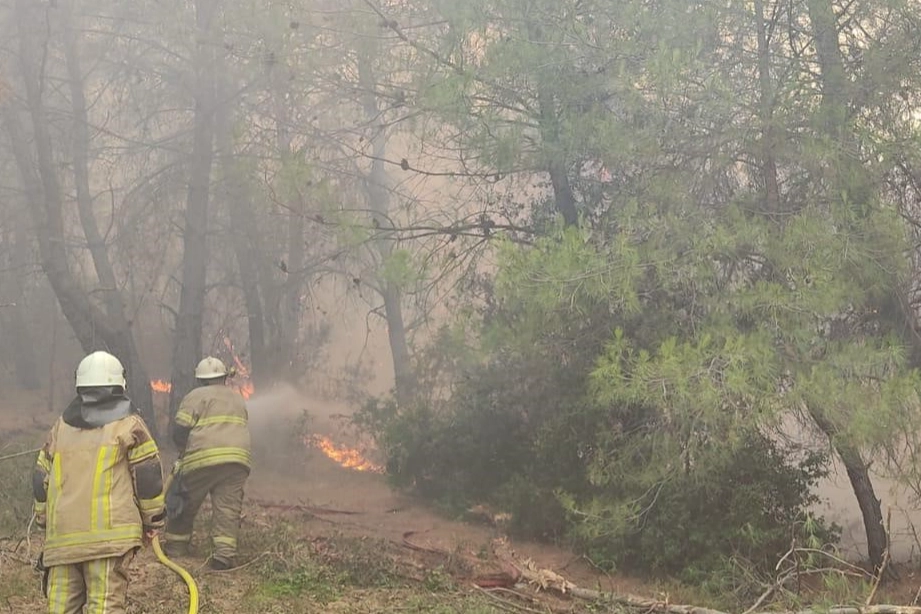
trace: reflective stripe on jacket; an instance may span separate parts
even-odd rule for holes
[[[36,503],[36,513],[44,512],[45,533],[44,562],[47,566],[74,564],[100,558],[120,556],[141,545],[144,526],[156,526],[162,523],[164,501],[158,449],[142,418],[133,414],[97,428],[83,429],[70,426],[60,418],[52,428],[49,438],[38,457],[36,467],[47,493],[47,504]],[[154,480],[139,474],[155,472]],[[138,478],[148,483],[138,488]],[[150,484],[157,484],[156,476],[161,484],[151,489]]]
[[[175,417],[175,425],[189,429],[188,439],[181,460],[180,467],[183,472],[219,464],[234,463],[250,468],[251,464],[251,451],[247,409],[243,398],[229,387],[222,385],[206,385],[193,390],[183,399]]]

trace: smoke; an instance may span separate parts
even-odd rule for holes
[[[821,500],[813,512],[838,525],[843,529],[839,546],[842,556],[853,561],[865,560],[867,556],[867,540],[861,512],[844,466],[833,453],[828,476],[818,482],[814,490]],[[915,530],[921,531],[921,511],[916,508],[907,489],[891,479],[871,470],[870,474],[876,496],[880,501],[884,522],[890,522],[890,555],[895,562],[904,562],[921,555],[921,542]],[[780,436],[785,440],[807,448],[828,450],[828,438],[812,425],[804,424],[795,416],[786,416],[780,424]]]
[[[288,384],[278,384],[263,391],[257,390],[247,403],[253,451],[256,458],[273,465],[289,462],[303,455],[305,447],[304,436],[310,434],[321,434],[333,437],[342,437],[347,417],[352,414],[348,405],[305,395]]]
[[[816,511],[829,520],[839,524],[842,528],[840,547],[843,554],[850,560],[866,559],[867,543],[862,516],[843,465],[836,459],[827,478],[817,485],[816,491],[823,501]],[[890,523],[890,555],[895,562],[906,562],[921,555],[921,545],[917,531],[921,531],[921,510],[916,509],[906,488],[895,481],[871,472],[871,477],[877,497],[880,501],[884,522]]]

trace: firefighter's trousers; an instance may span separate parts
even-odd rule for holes
[[[86,614],[125,614],[128,583],[128,568],[135,554],[133,550],[123,556],[97,559],[75,564],[54,566],[49,569],[48,590],[49,614],[82,614],[86,605]]]
[[[182,512],[179,516],[168,521],[164,537],[169,547],[187,547],[191,540],[194,520],[207,495],[211,496],[213,558],[232,565],[236,553],[241,517],[245,483],[249,474],[249,469],[241,464],[229,463],[200,468],[181,475],[182,490],[186,499]]]

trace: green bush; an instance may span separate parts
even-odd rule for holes
[[[717,570],[725,570],[730,557],[741,557],[755,568],[769,569],[796,538],[832,543],[837,539],[836,530],[817,519],[806,529],[807,511],[817,500],[811,489],[825,473],[825,456],[782,446],[756,430],[706,437],[687,466],[665,471],[649,460],[661,453],[662,441],[648,437],[656,418],[638,409],[616,412],[566,399],[578,386],[559,387],[562,376],[544,363],[543,375],[510,382],[507,371],[485,370],[456,391],[452,401],[442,406],[420,404],[399,412],[390,401],[371,401],[357,417],[359,423],[374,434],[388,457],[388,470],[392,481],[456,512],[479,502],[512,514],[509,530],[515,536],[573,542],[599,566],[672,576],[698,585]],[[602,456],[620,473],[599,480],[597,466]],[[610,432],[627,433],[612,439]]]
[[[808,516],[808,508],[819,501],[811,487],[826,474],[825,456],[817,453],[797,454],[757,432],[748,432],[733,446],[712,446],[689,467],[652,488],[644,497],[629,502],[600,493],[592,508],[619,511],[610,517],[573,514],[573,534],[598,565],[644,570],[674,576],[694,584],[704,584],[714,571],[725,567],[730,556],[740,558],[756,569],[769,570],[795,539],[801,544],[808,540],[822,545],[833,543],[838,539],[839,528]]]

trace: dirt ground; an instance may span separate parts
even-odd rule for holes
[[[341,444],[360,445],[336,417],[348,409],[302,397],[287,388],[250,401],[256,465],[248,483],[240,547],[239,569],[221,573],[208,571],[207,507],[197,523],[194,556],[178,560],[200,582],[203,612],[435,612],[597,612],[614,610],[526,589],[515,594],[488,593],[476,588],[474,580],[504,570],[492,554],[491,544],[502,532],[489,524],[445,517],[417,500],[391,489],[382,475],[346,469],[304,442],[304,434],[322,434]],[[521,559],[531,559],[537,567],[554,570],[581,587],[632,594],[674,603],[699,599],[694,593],[667,583],[651,583],[623,574],[611,575],[600,572],[584,558],[557,546],[515,540],[511,545]],[[23,526],[5,537],[0,530],[0,612],[41,612],[45,607],[37,581],[27,562],[40,548],[38,535],[29,544]],[[186,612],[185,586],[148,551],[139,554],[132,571],[130,613],[155,614]],[[56,415],[47,412],[41,399],[11,392],[0,410],[0,456],[38,444]],[[917,598],[919,579],[912,568],[905,568],[900,581],[881,588],[875,600],[906,604]],[[4,465],[2,472],[21,471],[27,480],[29,457]],[[836,597],[857,598],[862,587],[837,592]],[[172,458],[165,451],[167,467]]]
[[[193,556],[177,560],[200,582],[203,612],[500,612],[508,609],[472,586],[472,577],[503,571],[490,556],[490,544],[501,532],[487,524],[446,518],[410,497],[390,489],[383,475],[344,468],[304,441],[304,434],[323,434],[342,444],[359,445],[336,418],[345,408],[306,402],[288,389],[252,402],[250,410],[256,460],[247,487],[238,570],[218,573],[207,569],[209,508],[205,507],[197,523]],[[31,544],[24,541],[25,527],[0,540],[0,612],[44,612],[36,575],[25,563],[40,550],[40,537],[35,533]],[[131,613],[183,612],[187,604],[184,585],[147,550],[140,553],[132,566]],[[11,393],[0,410],[0,456],[37,446],[56,417],[41,399],[22,393]],[[566,550],[536,543],[513,543],[520,557],[533,559],[539,566],[556,569],[577,583],[605,590],[632,590],[637,585],[626,579],[615,579],[593,569],[586,561]],[[318,597],[309,575],[329,579],[335,599]],[[2,468],[27,474],[32,454]],[[579,611],[580,604],[550,599],[556,611]],[[386,568],[387,582],[361,579],[379,567]],[[173,453],[168,448],[162,451],[166,468],[172,463]],[[336,581],[344,573],[356,581]],[[330,551],[339,551],[329,562]],[[303,420],[306,408],[311,419]],[[310,560],[326,561],[315,566]]]

